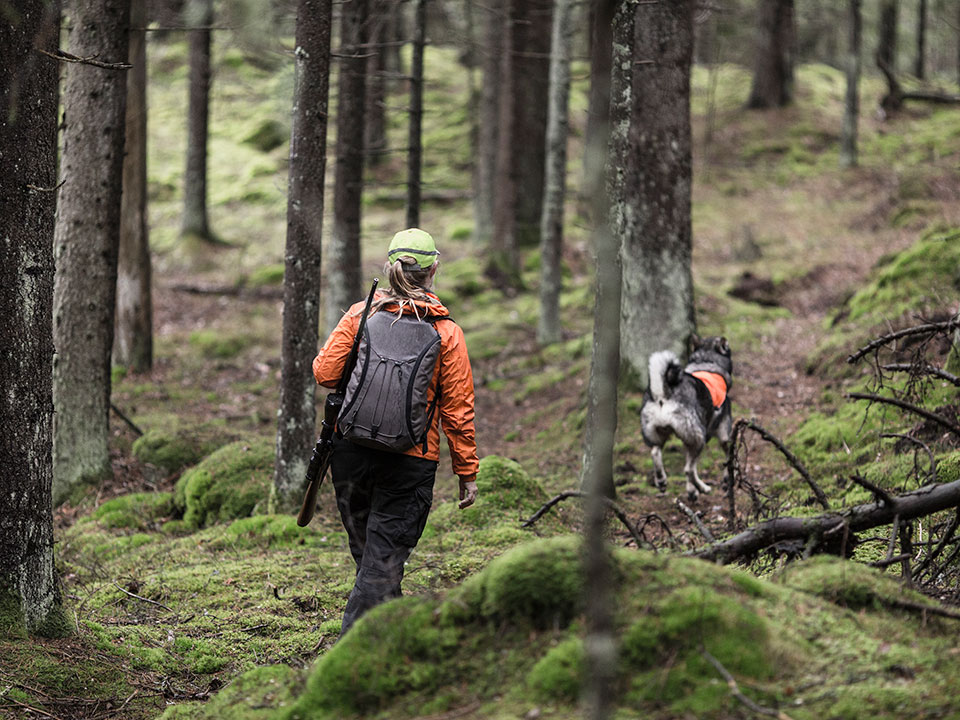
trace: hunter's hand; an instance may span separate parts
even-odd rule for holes
[[[477,486],[475,480],[464,480],[462,477],[459,481],[459,493],[460,501],[458,507],[462,509],[469,507],[475,502],[477,495]]]

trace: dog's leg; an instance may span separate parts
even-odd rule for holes
[[[661,446],[656,445],[651,447],[651,453],[654,464],[654,483],[661,492],[666,490],[666,485],[667,475],[663,463]]]
[[[688,497],[691,501],[696,501],[698,497],[699,493],[707,494],[711,491],[711,487],[703,482],[699,477],[697,470],[697,461],[703,446],[702,444],[698,446],[685,445],[685,466],[684,470],[686,477],[686,489]]]

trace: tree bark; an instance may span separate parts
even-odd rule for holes
[[[562,285],[561,268],[563,237],[567,156],[568,106],[570,87],[570,60],[572,40],[572,0],[557,0],[554,9],[550,65],[549,104],[545,153],[546,157],[545,184],[540,236],[541,267],[540,286],[540,311],[537,332],[537,341],[544,345],[557,342],[562,338],[559,314],[559,297]]]
[[[310,366],[317,350],[321,272],[321,244],[323,217],[332,12],[332,0],[299,0],[296,39],[296,78],[291,137],[286,239],[282,344],[281,388],[274,481],[273,505],[276,512],[293,512],[299,507],[316,426],[315,387]]]
[[[914,73],[917,78],[921,79],[925,79],[926,41],[927,9],[927,4],[926,0],[918,0],[918,15],[916,32],[917,50]]]
[[[877,54],[878,64],[884,63],[892,72],[896,73],[896,65],[899,5],[899,0],[882,0],[880,11],[880,22]]]
[[[846,74],[845,112],[841,139],[840,166],[847,168],[856,166],[858,162],[858,150],[857,145],[859,110],[859,84],[861,68],[862,23],[861,0],[848,0],[849,11],[848,20],[849,41]]]
[[[109,426],[110,364],[114,327],[125,127],[126,72],[83,64],[69,64],[65,73],[61,172],[65,182],[60,192],[55,238],[54,342],[57,352],[54,363],[53,392],[55,408],[53,501],[59,504],[77,483],[103,478],[111,473],[108,449]],[[72,30],[69,40],[69,52],[78,57],[95,57],[106,63],[123,63],[127,60],[130,0],[75,0],[71,7]]]
[[[129,57],[131,66],[127,78],[126,126],[118,265],[116,321],[113,354],[115,364],[126,367],[137,373],[151,370],[153,355],[151,278],[151,264],[147,216],[147,176],[146,27],[147,23],[146,0],[132,0]]]
[[[494,202],[496,182],[496,164],[499,130],[499,117],[501,97],[500,75],[503,47],[503,31],[505,26],[503,0],[492,0],[482,6],[485,14],[484,20],[485,38],[482,60],[483,77],[481,90],[476,177],[476,187],[474,195],[475,235],[479,246],[492,247],[494,220]]]
[[[408,133],[408,172],[406,214],[406,228],[420,227],[422,144],[423,89],[424,79],[424,53],[426,26],[426,0],[417,0],[415,15],[415,23],[411,65],[409,122]]]
[[[345,310],[362,296],[360,263],[361,209],[364,161],[364,112],[367,26],[368,12],[367,0],[353,0],[342,5],[337,103],[336,157],[335,168],[333,230],[330,246],[331,261],[327,275],[327,292],[325,302],[325,323],[328,330],[332,330]]]
[[[892,523],[897,516],[902,523],[960,505],[960,480],[951,483],[924,487],[916,491],[892,498],[890,503],[881,501],[855,506],[844,511],[803,518],[797,517],[781,517],[761,523],[725,541],[705,546],[692,552],[693,556],[723,564],[751,556],[764,549],[778,543],[793,540],[805,540],[815,537],[840,551],[844,533],[855,533]]]
[[[612,199],[613,215],[611,224],[623,247],[622,357],[629,382],[643,388],[647,383],[649,354],[667,348],[682,356],[695,326],[692,273],[691,202],[692,167],[690,113],[690,71],[693,35],[692,0],[669,3],[638,4],[632,17],[624,13],[614,30],[614,50],[625,53],[620,63],[628,64],[631,75],[618,81],[629,82],[630,109],[620,109],[621,117],[611,120],[615,141],[621,131],[626,133],[625,145],[611,155],[620,165]]]
[[[747,108],[756,109],[786,106],[792,102],[794,79],[793,65],[796,45],[794,21],[794,0],[760,0],[757,50],[751,91],[747,104]]]
[[[605,163],[607,134],[609,129],[611,68],[612,56],[612,25],[616,4],[615,0],[592,0],[590,7],[590,87],[589,91],[584,164],[584,187],[602,170],[589,166],[591,162]]]
[[[383,162],[387,148],[386,121],[386,77],[385,79],[389,23],[389,3],[385,0],[374,0],[371,24],[369,56],[367,60],[367,82],[365,143],[367,164],[373,168]]]
[[[544,162],[552,4],[549,0],[506,0],[507,15],[501,73],[501,95],[494,216],[493,265],[518,281],[519,247],[538,245],[544,185]]]
[[[187,11],[187,26],[199,28],[189,31],[189,96],[186,167],[184,178],[184,203],[182,223],[182,235],[207,240],[214,239],[209,228],[207,201],[207,152],[209,109],[209,94],[211,79],[211,33],[209,29],[213,23],[213,0],[188,0]]]
[[[54,568],[51,499],[52,469],[52,314],[54,273],[53,244],[57,175],[58,62],[37,52],[37,48],[55,54],[59,45],[60,2],[39,3],[31,0],[16,0],[8,4],[8,19],[0,24],[0,105],[0,237],[0,315],[0,374],[5,388],[0,397],[0,492],[4,499],[0,507],[0,636],[21,636],[25,633],[60,634],[66,630]]]

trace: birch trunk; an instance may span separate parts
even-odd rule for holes
[[[148,372],[152,366],[152,322],[151,267],[147,215],[147,175],[146,28],[147,23],[146,0],[132,0],[129,61],[132,66],[127,72],[126,143],[123,168],[120,238],[118,261],[116,323],[113,352],[114,364],[126,367],[137,373]]]
[[[624,19],[614,30],[614,47],[626,57],[649,59],[653,62],[627,63],[633,71],[630,80],[630,109],[612,120],[614,139],[626,137],[613,153],[620,165],[612,200],[613,206],[611,225],[623,244],[622,357],[631,381],[644,388],[647,384],[649,354],[667,348],[682,356],[695,326],[692,279],[690,77],[692,50],[692,0],[680,0],[670,3],[637,3],[631,24]]]
[[[0,507],[0,636],[21,636],[26,633],[64,634],[67,630],[53,563],[53,528],[51,506],[52,460],[52,314],[54,271],[53,244],[57,175],[58,62],[37,52],[34,47],[53,53],[59,48],[59,3],[15,0],[7,7],[18,22],[0,21],[0,80],[0,221],[0,316],[0,374],[5,388],[0,397],[0,494],[4,499]]]
[[[861,50],[862,28],[861,0],[848,0],[849,8],[849,44],[847,62],[847,81],[844,120],[841,139],[840,166],[846,168],[856,166],[858,162],[858,150],[857,146],[859,107],[859,82],[861,71]]]
[[[327,275],[327,292],[325,300],[325,325],[328,330],[333,329],[346,309],[362,295],[360,262],[361,212],[364,160],[364,106],[366,79],[366,45],[367,0],[353,0],[342,5],[340,63],[337,99],[336,159],[335,166],[333,231],[330,246],[331,261]]]
[[[746,106],[751,109],[781,107],[791,104],[793,98],[795,37],[793,0],[760,0],[757,50],[751,92]]]
[[[53,392],[55,409],[53,501],[60,503],[76,484],[106,477],[111,471],[108,449],[109,426],[110,368],[116,301],[117,264],[125,125],[126,72],[77,63],[67,65],[64,87],[61,174],[65,182],[60,192],[55,238],[54,342],[57,353],[54,361]],[[75,0],[71,7],[72,30],[69,40],[69,52],[78,57],[96,57],[107,63],[124,63],[128,57],[129,0]]]
[[[281,387],[274,480],[274,509],[279,512],[292,512],[297,508],[303,493],[305,476],[315,432],[315,384],[310,365],[317,351],[321,270],[321,243],[323,218],[332,8],[331,0],[300,0],[298,7],[295,56],[296,80],[291,137],[284,286]]]
[[[554,10],[550,65],[549,104],[546,138],[546,173],[540,236],[541,266],[540,289],[540,312],[537,333],[538,342],[545,344],[557,343],[561,338],[559,314],[559,298],[562,282],[561,274],[568,126],[568,105],[570,86],[570,58],[572,39],[571,0],[557,0]]]
[[[209,91],[211,79],[211,26],[213,22],[213,0],[187,0],[187,26],[198,28],[189,31],[189,99],[186,168],[184,178],[184,203],[181,234],[205,240],[213,239],[209,227],[207,207],[207,154],[209,107]]]

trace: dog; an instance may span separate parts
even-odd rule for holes
[[[731,437],[732,421],[729,391],[732,386],[733,366],[729,344],[724,337],[709,337],[702,339],[694,335],[691,341],[692,350],[687,366],[683,367],[675,353],[669,351],[654,352],[649,358],[649,384],[641,409],[641,428],[644,441],[650,447],[654,465],[654,483],[663,492],[666,488],[667,475],[663,465],[662,447],[674,433],[684,445],[685,457],[686,492],[690,500],[696,501],[700,493],[707,494],[712,488],[701,480],[697,471],[697,461],[704,447],[711,437],[717,437],[726,452]]]

